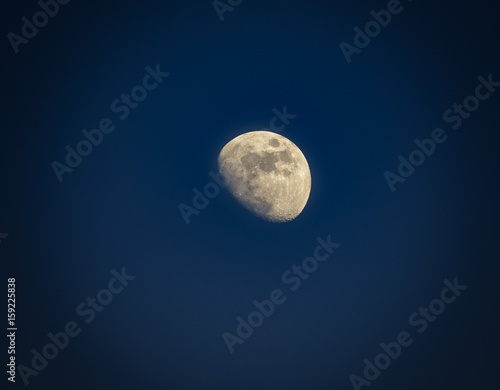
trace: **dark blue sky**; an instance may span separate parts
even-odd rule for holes
[[[2,56],[4,96],[0,150],[2,179],[0,233],[9,234],[0,244],[6,277],[16,277],[16,364],[31,367],[32,349],[40,351],[50,341],[46,334],[60,332],[70,320],[82,330],[38,375],[29,377],[30,389],[55,389],[350,389],[350,375],[363,376],[364,358],[372,361],[382,351],[379,344],[393,342],[401,331],[408,331],[414,340],[371,385],[370,389],[494,388],[498,362],[499,191],[498,176],[500,138],[497,131],[500,91],[491,93],[456,131],[443,120],[443,113],[476,92],[479,76],[500,80],[500,58],[497,52],[499,6],[489,2],[401,1],[403,10],[348,64],[339,46],[341,42],[353,43],[355,26],[362,28],[372,19],[369,11],[385,9],[388,2],[244,1],[221,19],[208,1],[68,3],[15,54],[6,34],[20,34],[24,15],[30,20],[41,7],[34,2],[8,3],[2,12]],[[217,167],[217,154],[225,144],[240,133],[269,127],[270,119],[285,106],[296,117],[280,132],[300,148],[311,166],[312,188],[308,204],[296,220],[283,224],[266,223],[246,211],[224,190],[186,225],[177,205],[192,204],[193,187],[201,190]],[[273,290],[281,288],[287,300],[231,354],[221,335],[226,331],[236,335],[237,319],[256,309],[251,301],[268,299]],[[448,138],[392,193],[383,172],[398,173],[398,155],[407,158],[416,147],[413,140],[429,138],[434,128],[443,128]],[[116,127],[60,183],[51,165],[55,160],[65,165],[66,145],[75,148],[84,137],[82,131],[96,128],[104,117]],[[420,335],[407,319],[442,293],[444,280],[456,278],[469,287]],[[292,292],[281,275],[313,254],[319,236],[342,245]],[[124,266],[127,274],[135,276],[89,324],[75,309],[89,297],[95,297]],[[144,82],[148,66],[169,73],[123,120],[111,108],[114,101]],[[19,372],[14,386],[25,388]]]

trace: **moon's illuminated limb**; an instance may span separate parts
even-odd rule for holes
[[[298,147],[285,137],[275,133],[264,131],[255,131],[243,134],[235,138],[225,145],[218,158],[219,170],[229,178],[229,189],[235,198],[245,207],[256,215],[273,222],[284,222],[292,220],[301,213],[307,202],[311,187],[311,177],[309,167],[306,159]]]

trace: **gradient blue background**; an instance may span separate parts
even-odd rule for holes
[[[393,341],[400,331],[409,330],[415,340],[369,389],[451,389],[494,388],[497,384],[499,334],[498,298],[499,257],[498,112],[500,93],[494,94],[455,132],[442,122],[442,113],[474,91],[479,74],[500,79],[498,5],[484,1],[403,1],[404,10],[348,66],[339,48],[340,41],[352,42],[355,28],[371,20],[369,10],[386,8],[386,2],[266,1],[244,1],[221,22],[209,0],[182,2],[69,2],[16,56],[5,35],[20,31],[22,15],[30,18],[39,8],[35,2],[10,2],[2,8],[3,101],[0,146],[2,186],[0,232],[10,234],[0,245],[4,274],[17,279],[17,363],[30,365],[32,347],[40,350],[48,342],[47,333],[61,331],[68,320],[78,321],[83,331],[28,385],[34,389],[350,389],[349,375],[362,375],[364,358],[372,359],[380,352],[379,343]],[[177,207],[180,202],[191,204],[193,187],[203,189],[225,143],[243,132],[268,127],[273,108],[285,107],[297,116],[281,133],[300,147],[312,168],[312,192],[304,212],[290,224],[272,224],[255,218],[223,191],[187,227]],[[382,177],[385,170],[397,170],[397,156],[414,150],[413,139],[427,137],[436,126],[445,128],[450,138],[393,194]],[[248,316],[254,299],[263,300],[277,287],[286,291],[287,301],[231,355],[222,338],[223,332],[236,332],[236,316]],[[117,128],[60,184],[51,168],[51,161],[64,161],[66,144],[74,147],[82,139],[81,130],[95,128],[102,117],[111,117]],[[313,253],[316,237],[329,235],[343,245],[294,293],[281,283],[281,273]],[[443,279],[456,277],[470,287],[420,336],[408,323],[408,315],[440,295]],[[111,102],[141,82],[147,66],[159,65],[171,75],[123,122],[109,110]],[[112,268],[137,276],[89,325],[75,313],[78,304],[108,285]],[[16,387],[24,387],[18,374]]]

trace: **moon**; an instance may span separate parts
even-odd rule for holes
[[[221,151],[218,158],[219,172],[228,179],[228,188],[236,200],[247,209],[257,216],[272,222],[286,222],[295,219],[303,210],[308,200],[311,188],[311,176],[309,166],[305,157],[301,151],[293,142],[278,134],[266,131],[252,131],[238,136],[226,144]]]

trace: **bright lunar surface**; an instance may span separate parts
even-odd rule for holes
[[[298,147],[288,139],[278,134],[265,131],[253,131],[238,136],[225,145],[218,158],[219,171],[229,179],[228,187],[234,197],[245,207],[256,215],[272,222],[284,222],[292,220],[298,216],[305,206],[309,197],[311,186],[311,177],[308,162]]]

